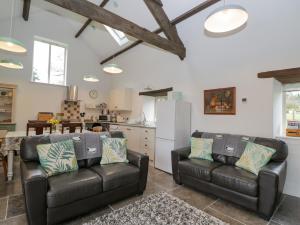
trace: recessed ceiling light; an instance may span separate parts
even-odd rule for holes
[[[100,81],[96,76],[86,75],[85,75],[83,79],[84,81],[91,82],[99,82]]]

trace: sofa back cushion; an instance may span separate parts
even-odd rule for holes
[[[42,144],[51,144],[49,136],[44,136],[38,135],[40,136],[26,137],[24,138],[21,143],[20,151],[20,155],[23,161],[27,162],[32,161],[39,162],[39,157],[38,155],[36,146]]]
[[[280,140],[256,137],[252,137],[244,135],[237,135],[218,133],[208,133],[196,131],[192,135],[192,137],[205,138],[214,139],[213,148],[213,157],[214,161],[220,162],[224,164],[233,165],[238,161],[243,153],[248,142],[251,142],[275,149],[276,153],[272,157],[271,161],[276,161],[280,162],[286,160],[288,153],[288,149],[286,143]]]
[[[86,133],[78,134],[78,133],[58,135],[52,134],[54,135],[42,136],[43,135],[28,137],[24,138],[21,144],[21,157],[23,161],[34,161],[39,162],[39,159],[37,151],[36,146],[40,144],[45,144],[56,143],[61,141],[72,140],[73,142],[77,160],[79,168],[88,167],[95,165],[99,165],[101,160],[102,152],[102,139],[106,136],[110,136],[110,132],[104,132],[100,133]],[[115,132],[111,133],[111,137],[123,137],[122,132]]]

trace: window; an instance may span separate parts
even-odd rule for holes
[[[292,128],[298,124],[298,121],[300,125],[300,84],[296,83],[297,84],[290,84],[284,85],[284,96],[283,94],[284,100],[283,98],[284,106],[284,122],[287,127]]]
[[[57,43],[43,39],[39,38],[35,38],[34,44],[33,63],[32,81],[39,83],[45,83],[59,85],[66,85],[66,76],[67,54],[67,50],[66,45]]]
[[[126,36],[123,32],[112,28],[108,26],[104,25],[104,26],[106,29],[119,45],[121,46],[125,44],[129,41]]]

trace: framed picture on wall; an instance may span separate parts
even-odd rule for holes
[[[222,88],[218,89],[204,90],[204,114],[225,115],[235,115],[236,113],[236,88],[234,87],[231,87],[227,88]]]

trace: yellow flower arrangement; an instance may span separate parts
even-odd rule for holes
[[[53,124],[51,125],[56,125],[60,123],[60,121],[56,119],[53,118],[49,120],[48,123]]]

